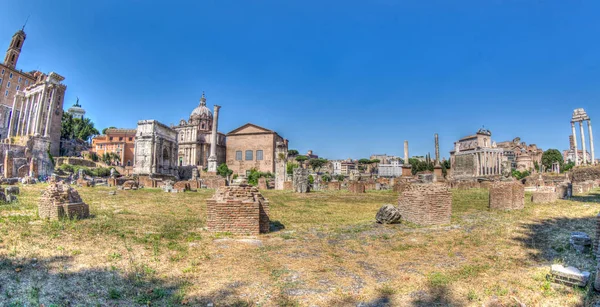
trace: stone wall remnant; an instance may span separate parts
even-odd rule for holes
[[[64,217],[69,218],[76,218],[80,219],[89,217],[89,206],[83,202],[78,192],[67,184],[54,182],[49,184],[49,185],[43,193],[38,204],[38,210],[40,218],[57,220]]]
[[[349,182],[348,185],[348,191],[352,193],[364,193],[366,192],[366,188],[364,183],[355,181],[356,182]]]
[[[518,210],[524,208],[524,196],[525,194],[524,187],[521,183],[514,181],[516,182],[496,182],[490,186],[489,191],[489,208],[497,210]]]
[[[298,167],[293,170],[293,188],[294,192],[301,193],[306,193],[310,191],[309,183],[308,179],[309,173],[307,169],[305,169]]]
[[[420,225],[433,225],[446,224],[450,223],[451,212],[452,208],[452,196],[450,191],[447,186],[434,184],[412,184],[406,186],[404,190],[399,194],[398,203],[398,208],[403,220]]]
[[[558,196],[556,192],[551,190],[540,190],[532,192],[532,195],[531,199],[532,203],[550,203],[555,202],[558,198]]]
[[[241,235],[257,235],[261,233],[267,233],[269,230],[269,201],[263,197],[258,188],[244,184],[236,186],[226,186],[218,188],[213,197],[206,201],[207,207],[207,226],[209,231],[216,232],[228,232]]]

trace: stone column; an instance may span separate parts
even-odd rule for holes
[[[51,124],[53,110],[54,106],[54,102],[56,101],[56,87],[53,87],[51,97],[51,101],[50,99],[48,110],[48,114],[46,119],[46,123],[44,132],[44,136],[49,136],[50,122]],[[122,150],[124,156],[124,149],[123,151]]]
[[[21,125],[21,120],[24,107],[24,104],[26,100],[27,99],[23,96],[21,100],[20,99],[19,114],[18,118],[14,119],[16,120],[15,135],[18,136]]]
[[[11,139],[10,138],[12,135],[12,129],[14,125],[13,122],[15,121],[14,119],[16,112],[17,101],[21,99],[21,97],[22,97],[20,92],[17,92],[14,98],[9,122],[7,138]]]
[[[571,122],[572,130],[573,142],[574,146],[575,158],[575,165],[577,165],[579,164],[578,157],[578,150],[576,132],[575,127],[575,123],[573,122]]]
[[[583,121],[580,121],[579,124],[581,136],[582,144],[582,149],[583,153],[582,154],[583,159],[582,164],[585,165],[586,163],[586,141],[584,133],[583,125]]]
[[[42,114],[42,109],[43,111],[45,104],[46,106],[47,92],[47,88],[48,87],[44,86],[42,93],[41,99],[38,104],[38,108],[36,113],[35,128],[33,132],[34,135],[39,134],[41,134]]]
[[[437,132],[434,136],[435,140],[435,165],[439,165],[440,164],[439,149],[439,138]]]
[[[33,94],[31,99],[27,116],[26,121],[26,128],[23,134],[24,135],[29,135],[32,124],[32,117],[33,111],[36,101],[36,99],[38,95],[36,92],[35,94]]]
[[[404,142],[404,163],[405,165],[409,165],[409,155],[408,142],[406,139]]]
[[[217,140],[218,113],[221,106],[215,105],[214,108],[213,120],[212,131],[212,137],[210,151],[210,156],[208,159],[208,171],[211,172],[216,172],[217,170],[217,158],[216,154]]]
[[[594,149],[593,136],[592,131],[591,120],[588,119],[588,130],[590,141],[590,147],[592,164],[595,164],[595,158]]]

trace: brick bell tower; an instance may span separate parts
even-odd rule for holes
[[[15,68],[25,39],[26,39],[26,35],[24,31],[24,25],[23,28],[15,33],[13,36],[5,57],[4,61],[4,65],[14,69]]]

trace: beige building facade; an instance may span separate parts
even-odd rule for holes
[[[287,152],[288,141],[280,136],[274,131],[249,123],[227,133],[226,159],[228,167],[233,170],[234,174],[244,175],[252,169],[255,169],[261,172],[266,172],[275,173],[276,164],[277,160],[281,158],[277,156],[277,152]]]
[[[476,134],[461,138],[454,145],[454,150],[450,152],[450,160],[453,178],[459,180],[469,180],[474,178],[500,176],[502,172],[502,162],[506,160],[503,149],[497,147],[491,138],[491,131],[484,129],[479,129]]]

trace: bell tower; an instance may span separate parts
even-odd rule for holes
[[[15,68],[25,39],[26,39],[26,35],[24,31],[24,26],[23,29],[19,30],[13,36],[5,57],[4,61],[4,65],[14,69]]]

